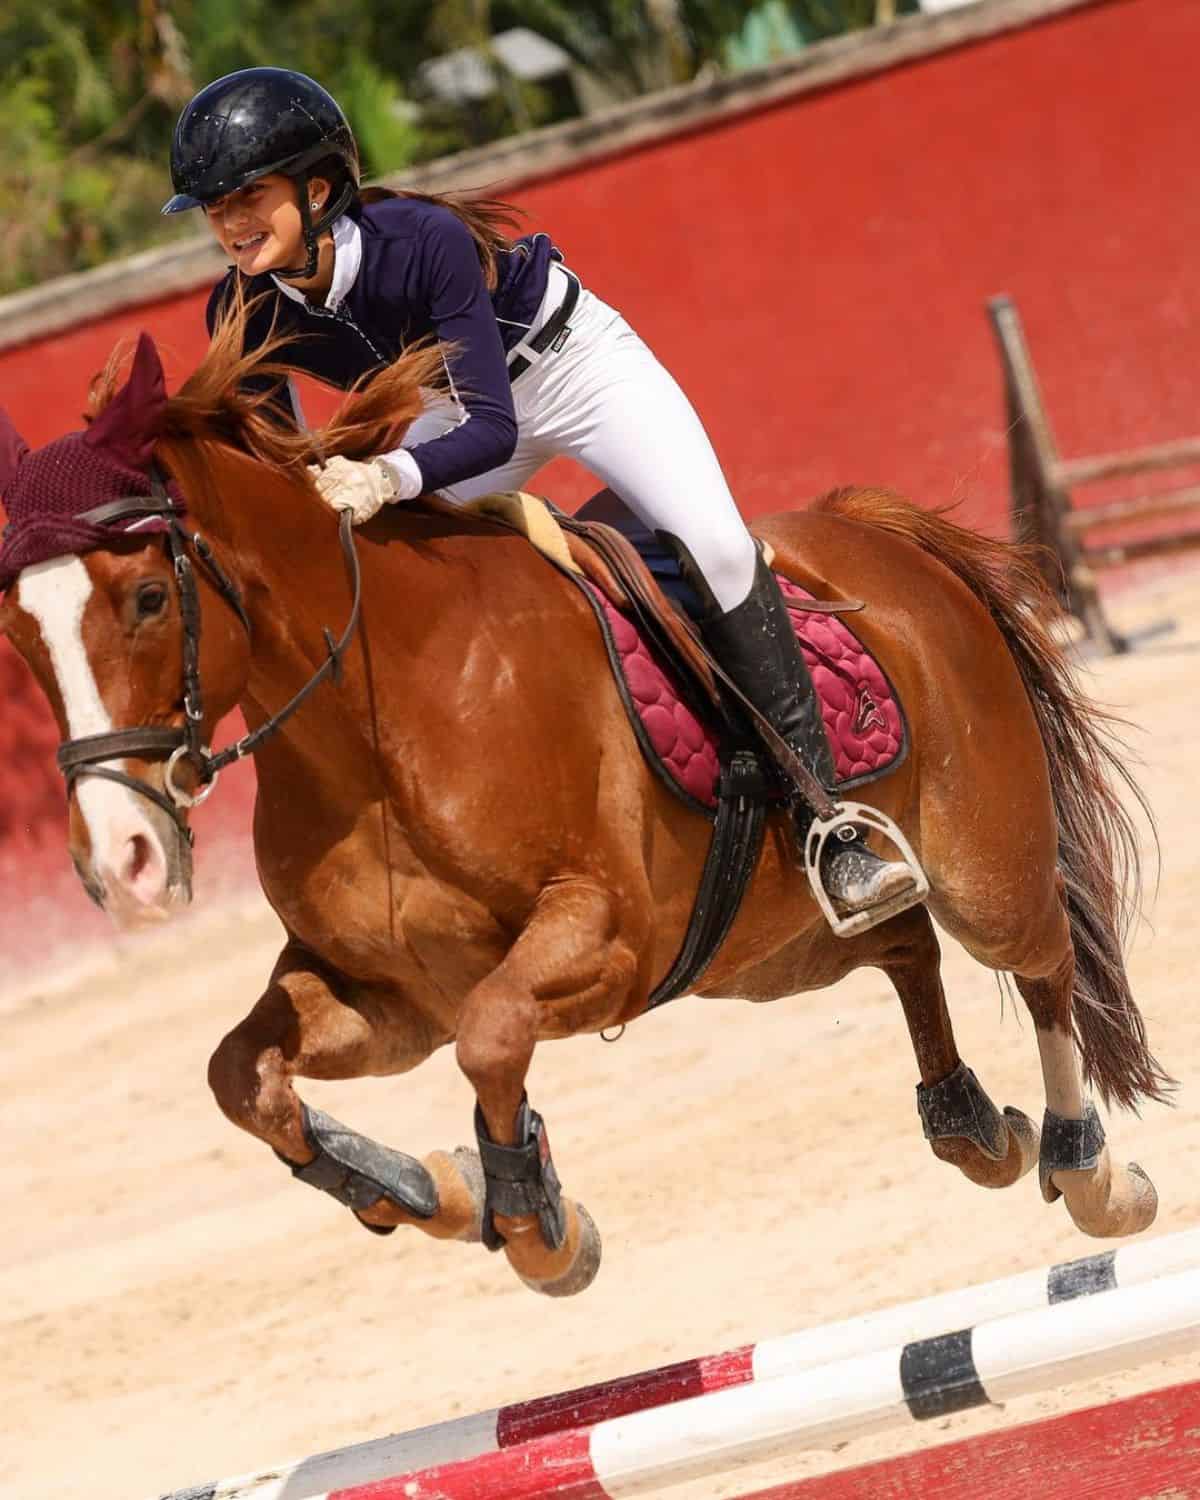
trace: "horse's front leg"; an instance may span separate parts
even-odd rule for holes
[[[400,1224],[410,1224],[435,1237],[479,1241],[483,1200],[482,1174],[474,1152],[433,1153],[421,1161],[367,1139],[301,1100],[292,1084],[297,1075],[331,1080],[408,1071],[450,1038],[436,1035],[427,1020],[391,995],[379,996],[319,963],[301,944],[290,943],[279,956],[270,985],[248,1016],[223,1039],[209,1063],[209,1081],[221,1110],[238,1126],[270,1145],[297,1177],[351,1208],[365,1227],[384,1234]]]
[[[928,913],[920,907],[887,925],[895,934],[893,946],[879,962],[896,989],[903,1008],[921,1078],[916,1099],[925,1134],[936,1157],[956,1165],[973,1183],[992,1188],[1009,1186],[1031,1168],[1038,1157],[1038,1129],[1026,1115],[1012,1107],[998,1110],[957,1052],[940,973],[940,949]]]
[[[457,1061],[477,1093],[476,1132],[486,1185],[482,1238],[491,1249],[503,1248],[516,1273],[533,1289],[553,1297],[575,1294],[590,1284],[600,1264],[600,1238],[587,1212],[561,1194],[544,1125],[525,1097],[525,1081],[538,1037],[596,1030],[624,1016],[639,968],[629,930],[620,931],[612,894],[589,881],[560,882],[543,890],[530,919],[500,965],[470,992],[459,1018]]]

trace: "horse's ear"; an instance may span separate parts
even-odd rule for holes
[[[4,492],[12,479],[21,460],[29,450],[27,445],[17,431],[6,411],[0,406],[0,495]],[[0,505],[0,520],[3,520],[3,509]]]
[[[147,469],[152,458],[154,446],[161,433],[167,400],[163,367],[156,346],[149,335],[143,332],[139,337],[128,381],[90,425],[84,436],[85,443],[112,452],[133,468]]]

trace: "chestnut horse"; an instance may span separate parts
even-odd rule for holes
[[[380,1233],[404,1223],[439,1238],[485,1239],[534,1288],[557,1296],[583,1288],[597,1269],[600,1243],[588,1215],[560,1192],[544,1128],[524,1094],[537,1042],[633,1022],[679,950],[708,845],[709,823],[670,794],[642,758],[587,602],[525,539],[479,516],[417,503],[390,507],[346,541],[361,570],[361,620],[337,667],[281,728],[258,743],[254,837],[261,883],[288,936],[265,991],[212,1055],[208,1078],[224,1114]],[[887,491],[843,491],[756,524],[782,572],[822,598],[866,600],[855,626],[899,690],[911,729],[911,753],[867,792],[911,840],[932,883],[927,902],[851,939],[835,937],[818,911],[777,810],[741,912],[697,990],[760,1001],[831,985],[860,966],[882,968],[898,992],[917,1060],[919,1114],[933,1151],[982,1186],[1008,1186],[1039,1161],[1041,1191],[1090,1235],[1131,1234],[1153,1221],[1157,1198],[1144,1172],[1113,1160],[1085,1085],[1126,1108],[1169,1092],[1126,980],[1121,944],[1140,880],[1135,831],[1111,778],[1128,780],[1107,720],[1075,687],[1069,662],[1045,624],[1051,605],[1030,552],[976,535]],[[0,623],[47,693],[64,736],[92,749],[71,771],[70,853],[91,896],[121,920],[161,916],[191,895],[185,804],[205,769],[201,744],[236,705],[255,732],[319,671],[352,606],[332,516],[304,468],[315,452],[372,453],[417,411],[436,356],[411,352],[350,398],[319,435],[282,431],[244,382],[273,373],[261,355],[242,356],[237,327],[224,329],[179,395],[167,398],[157,353],[144,336],[123,388],[114,362],[93,392],[90,429],[29,453],[9,426],[0,444],[0,475],[11,523],[0,571],[6,590]],[[403,1073],[449,1042],[476,1095],[479,1150],[415,1159],[366,1139],[300,1101],[294,1081]],[[933,919],[985,966],[1011,974],[1035,1022],[1047,1107],[1042,1132],[1017,1109],[997,1110],[955,1048]],[[170,475],[187,527],[173,526],[148,477],[151,457]]]

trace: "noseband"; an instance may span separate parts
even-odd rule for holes
[[[88,511],[79,518],[101,527],[123,519],[166,521],[166,544],[178,590],[183,636],[183,725],[178,727],[142,726],[63,741],[56,755],[66,781],[68,796],[80,777],[92,776],[118,783],[153,801],[170,815],[189,844],[194,840],[184,814],[210,796],[222,768],[251,754],[281,727],[326,678],[338,680],[342,659],[358,626],[361,598],[361,571],[353,538],[350,512],[343,512],[339,519],[339,537],[353,594],[349,621],[337,642],[328,628],[323,631],[328,656],[315,673],[285,706],[254,731],[214,756],[202,739],[204,712],[200,665],[201,609],[189,546],[219,592],[238,617],[249,638],[252,632],[240,592],[199,533],[188,533],[158,471],[153,470],[151,495],[122,497]],[[165,759],[164,792],[104,762],[130,756],[142,759]],[[176,783],[174,772],[183,759],[196,766],[201,792],[189,793]],[[136,527],[123,535],[136,535]]]

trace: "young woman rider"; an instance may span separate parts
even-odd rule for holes
[[[678,554],[706,606],[703,635],[720,664],[827,788],[836,777],[817,700],[777,585],[742,521],[706,432],[680,387],[621,316],[578,283],[545,233],[507,240],[513,219],[501,204],[359,189],[358,155],[351,129],[335,100],[312,79],[290,70],[260,67],[237,71],[207,86],[183,109],[174,134],[170,165],[175,191],[164,213],[200,207],[232,266],[209,300],[209,328],[240,277],[248,299],[266,291],[247,327],[252,347],[275,331],[305,335],[276,357],[341,389],[396,358],[406,343],[432,335],[457,351],[448,365],[449,397],[408,428],[403,446],[362,463],[335,457],[315,478],[325,500],[362,522],[386,504],[433,492],[460,502],[495,491],[519,489],[553,456],[569,455],[597,475]],[[828,845],[821,872],[827,892],[844,912],[862,911],[901,894],[915,882],[907,864],[882,861],[859,839]]]

